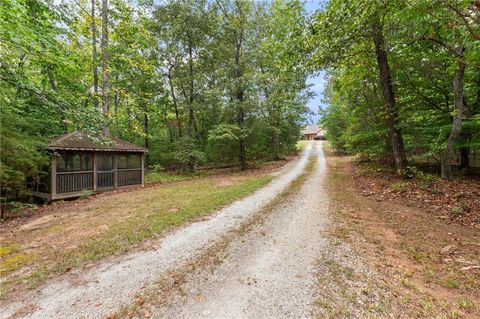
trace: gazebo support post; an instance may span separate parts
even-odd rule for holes
[[[57,162],[57,157],[55,153],[54,152],[51,156],[51,166],[50,185],[50,199],[54,199],[54,196],[55,198],[57,192],[56,188]]]
[[[145,169],[144,165],[145,153],[141,153],[141,184],[143,188],[144,184],[144,173]]]
[[[93,191],[95,192],[97,188],[97,165],[96,152],[93,152],[92,156],[93,162]]]
[[[118,186],[118,181],[117,162],[117,152],[113,153],[113,158],[114,174],[114,187],[117,188]]]

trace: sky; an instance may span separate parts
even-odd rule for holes
[[[319,110],[319,106],[322,105],[321,101],[323,98],[324,90],[326,83],[326,76],[324,71],[320,71],[319,74],[309,76],[307,80],[307,84],[311,85],[311,89],[315,95],[307,104],[309,108],[313,113],[306,121],[310,124],[315,124],[319,121],[319,116],[318,112]],[[324,0],[305,0],[305,7],[307,14],[313,14],[316,10],[320,9],[321,5],[326,1]]]

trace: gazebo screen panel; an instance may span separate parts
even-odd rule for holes
[[[141,169],[142,161],[141,154],[135,153],[131,154],[123,153],[117,153],[117,186],[123,186],[130,185],[141,184],[142,180],[142,167]]]
[[[89,190],[93,189],[93,156],[91,152],[65,151],[61,151],[57,157],[57,162],[56,189],[57,193],[81,191],[84,190]]]

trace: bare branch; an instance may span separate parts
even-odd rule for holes
[[[88,11],[88,10],[85,9],[77,0],[73,0],[78,6],[79,7],[83,10],[81,11],[85,11],[83,12],[85,13],[89,16],[91,17],[91,15]]]

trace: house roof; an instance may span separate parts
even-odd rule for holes
[[[321,129],[317,132],[316,136],[320,136],[318,137],[323,136],[325,135],[325,131],[322,129]]]
[[[71,133],[60,136],[51,140],[47,147],[50,150],[72,150],[95,151],[110,151],[133,152],[149,152],[146,148],[116,138],[110,137],[106,139],[99,138],[80,131],[76,131]]]
[[[321,131],[321,130],[318,125],[307,125],[302,132],[302,134],[306,135],[311,134],[316,134]]]

